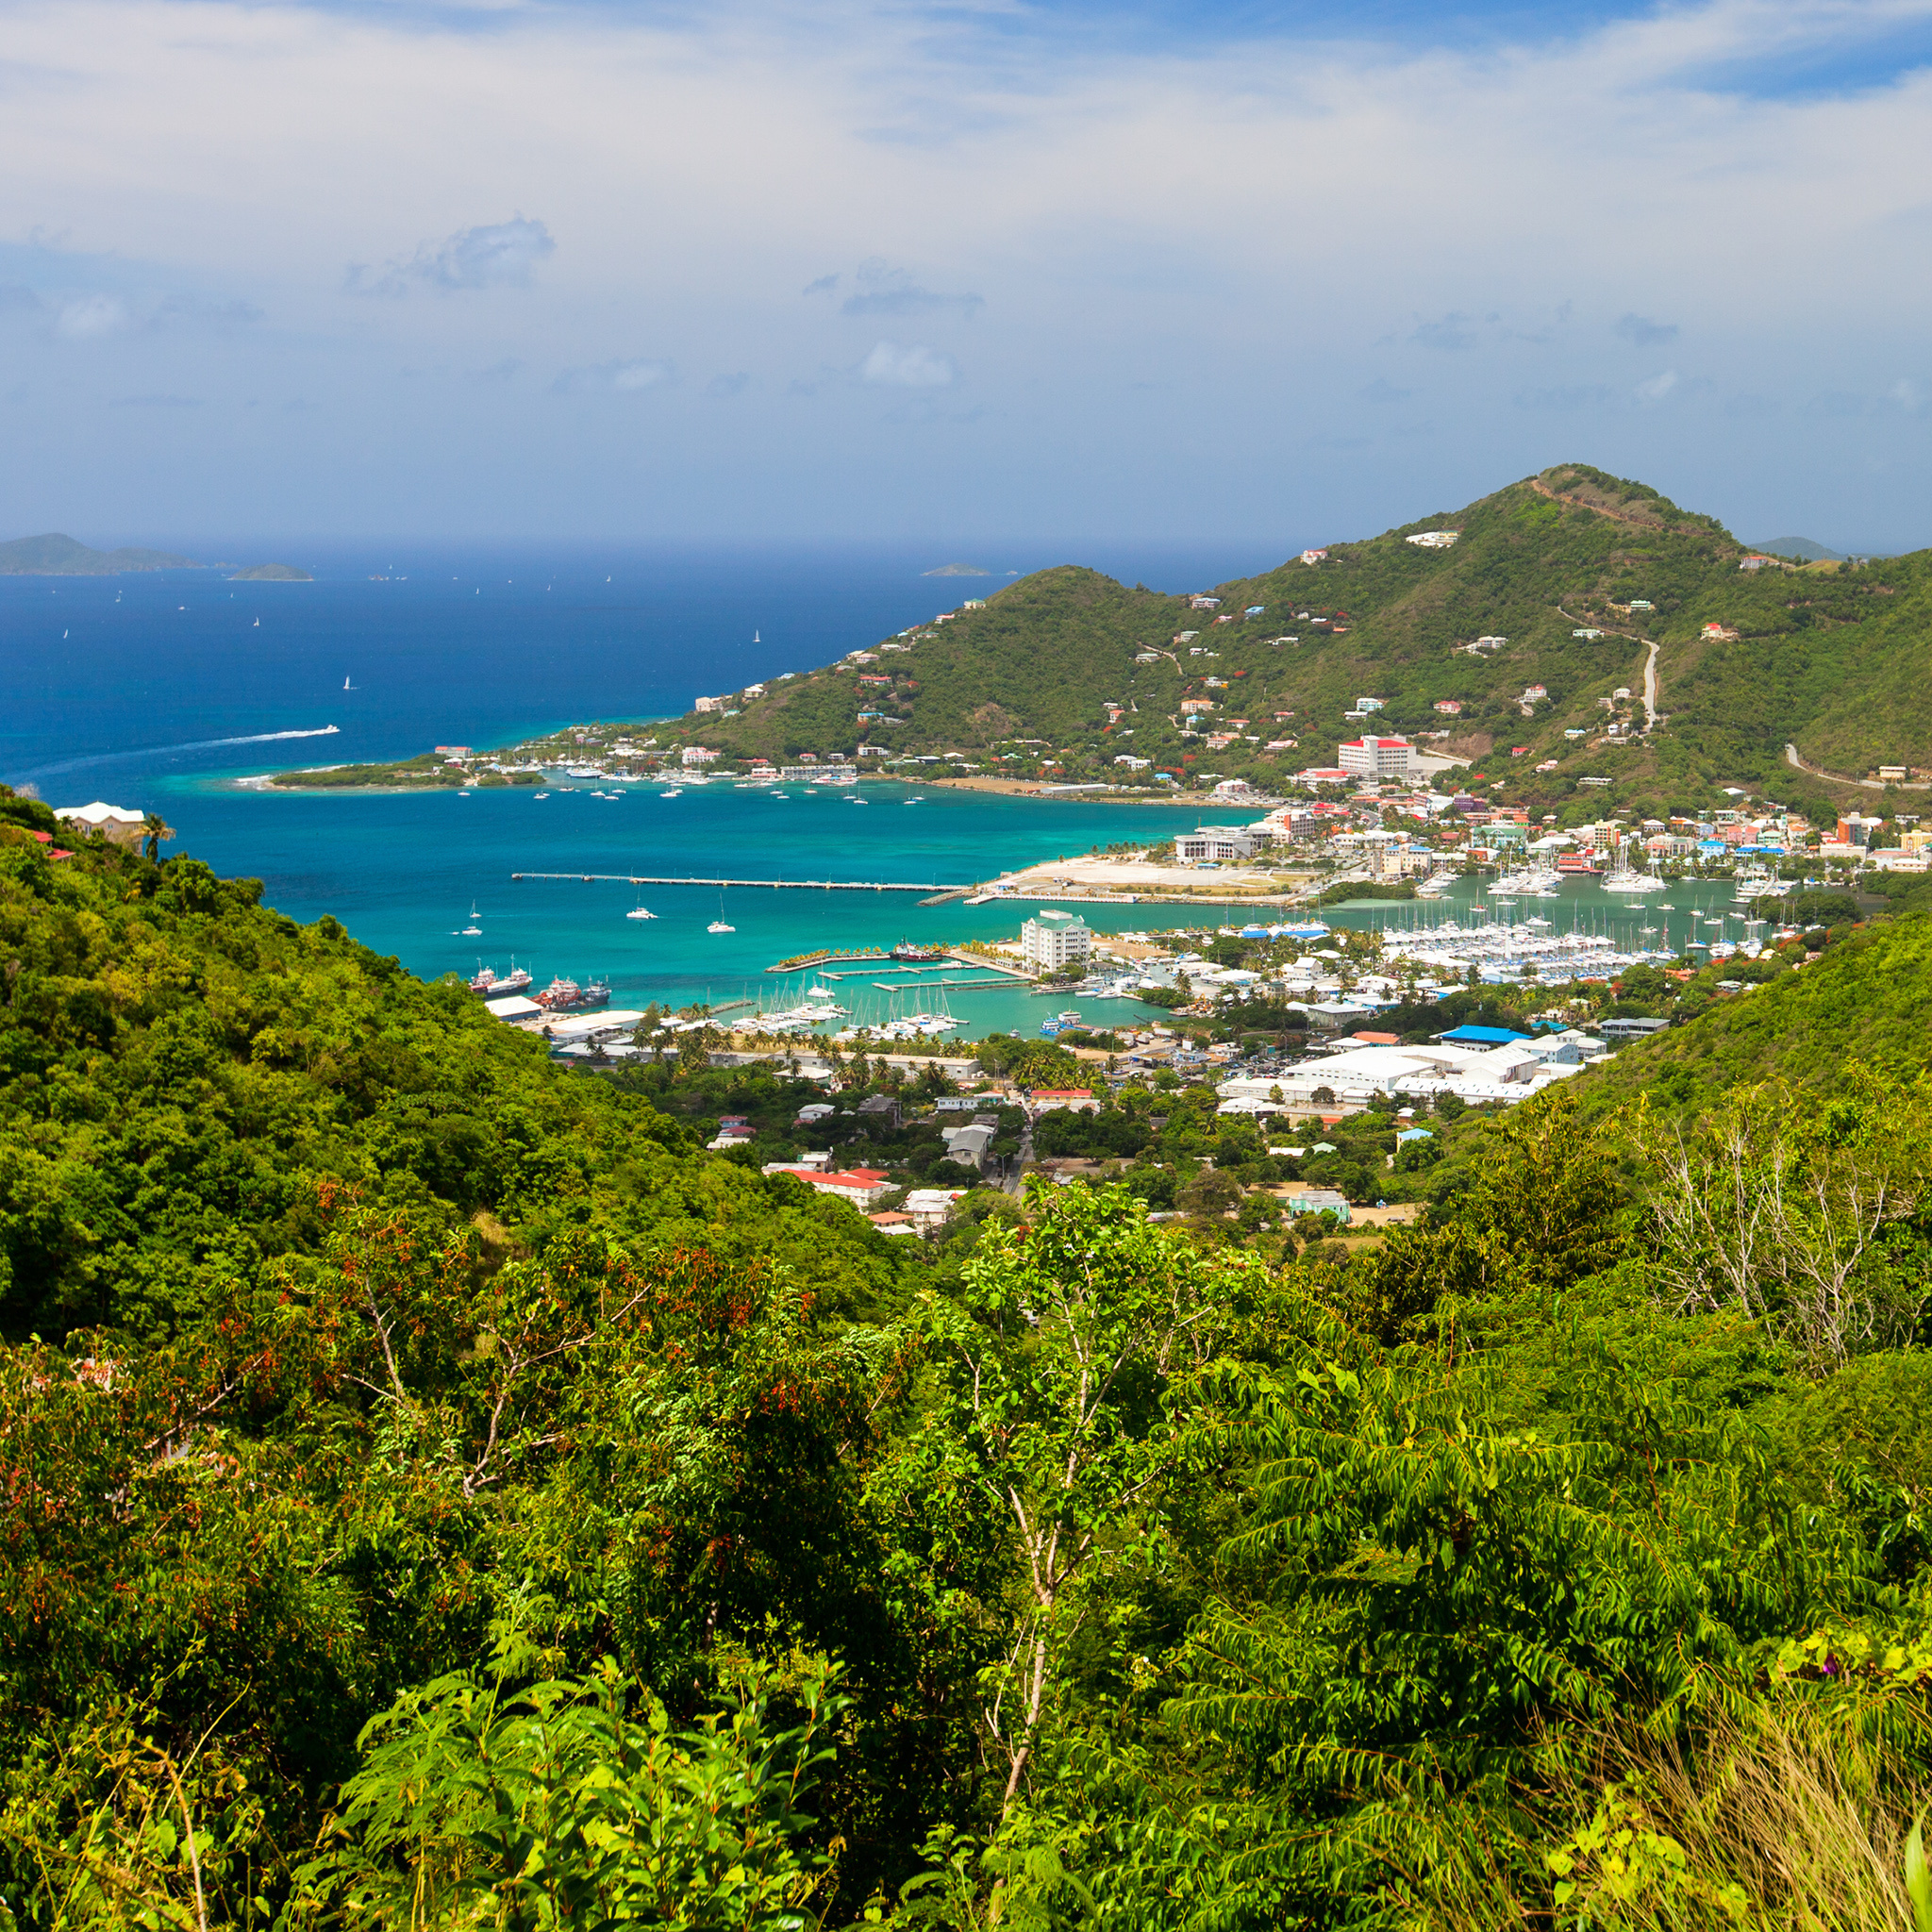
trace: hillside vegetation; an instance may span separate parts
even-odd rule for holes
[[[1188,779],[1208,772],[1257,780],[1332,761],[1336,741],[1368,728],[1444,733],[1433,748],[1467,757],[1524,803],[1707,805],[1713,782],[1798,794],[1816,786],[1785,764],[1787,741],[1824,770],[1859,776],[1882,763],[1932,769],[1932,688],[1920,673],[1917,642],[1932,611],[1932,553],[1864,563],[1741,566],[1747,553],[1715,520],[1683,510],[1643,485],[1567,464],[1453,510],[1212,590],[1220,608],[1207,610],[1069,565],[1015,582],[944,624],[915,627],[911,648],[774,683],[733,718],[688,716],[660,738],[774,759],[876,745],[891,756],[957,752],[1024,774],[1119,777],[1123,753]],[[1211,703],[1203,725],[1236,735],[1218,751],[1179,731],[1183,700]],[[1643,733],[1645,640],[1658,643],[1659,727]],[[1405,540],[1436,529],[1457,532],[1454,546],[1430,548]],[[1365,695],[1384,704],[1369,720],[1343,717]],[[1630,743],[1605,741],[1610,721],[1632,726]],[[1584,775],[1612,778],[1613,789],[1576,789]],[[1467,647],[1485,636],[1507,641],[1474,655]]]
[[[0,575],[102,575],[192,566],[192,558],[149,549],[125,547],[104,552],[90,547],[66,535],[50,533],[41,536],[0,541]]]
[[[1124,1189],[1039,1187],[932,1250],[719,1154],[622,1081],[558,1067],[453,985],[423,986],[326,921],[302,928],[189,858],[159,862],[95,841],[51,862],[46,808],[0,791],[0,1251],[7,1257],[0,1363],[0,1924],[35,1928],[665,1925],[711,1932],[877,1925],[1206,1932],[1907,1926],[1904,1835],[1932,1791],[1932,1386],[1924,1315],[1932,1253],[1921,921],[1849,934],[1822,959],[1622,1062],[1590,1106],[1560,1091],[1497,1121],[1441,1213],[1373,1242],[1244,1247],[1235,1220],[1157,1226]],[[1683,1053],[1697,1071],[1674,1136],[1639,1130],[1618,1087]],[[653,1070],[660,1097],[712,1074]]]

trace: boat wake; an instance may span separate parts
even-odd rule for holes
[[[332,724],[325,726],[235,736],[160,746],[142,747],[90,755],[35,768],[30,776],[52,775],[108,761],[239,745],[337,735],[341,727]]]

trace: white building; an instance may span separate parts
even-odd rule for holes
[[[1075,965],[1084,965],[1091,953],[1091,935],[1082,917],[1058,909],[1047,909],[1023,924],[1020,939],[1021,955],[1025,963],[1041,972],[1058,972]]]
[[[734,700],[728,694],[718,696],[700,696],[694,701],[693,711],[703,714],[723,712],[732,706]]]
[[[1390,777],[1407,778],[1410,774],[1412,747],[1407,740],[1400,737],[1379,737],[1365,735],[1360,739],[1341,743],[1338,746],[1338,765],[1342,771],[1356,775],[1376,778]]]
[[[1224,863],[1243,861],[1252,856],[1256,843],[1255,836],[1247,827],[1208,826],[1176,836],[1175,844],[1177,858],[1185,861]]]
[[[1455,530],[1436,530],[1410,535],[1406,540],[1408,543],[1428,548],[1444,548],[1452,546],[1457,540],[1460,533]]]

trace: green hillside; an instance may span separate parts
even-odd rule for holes
[[[1917,916],[1849,928],[1814,961],[1721,1002],[1690,1024],[1632,1045],[1570,1084],[1593,1112],[1623,1105],[1641,1093],[1672,1110],[1710,1105],[1734,1089],[1775,1079],[1826,1099],[1839,1088],[1848,1064],[1857,1063],[1890,1078],[1909,1080],[1932,1068],[1932,919]]]
[[[103,575],[192,566],[194,559],[151,549],[124,547],[106,552],[93,549],[64,534],[52,533],[0,542],[0,575]]]
[[[872,663],[847,662],[774,683],[732,716],[687,716],[659,738],[773,759],[875,746],[889,756],[960,753],[986,768],[1024,775],[1120,777],[1123,754],[1190,779],[1207,773],[1267,780],[1334,758],[1336,742],[1369,727],[1439,736],[1430,748],[1469,758],[1523,802],[1545,807],[1707,804],[1712,783],[1738,783],[1784,796],[1820,789],[1785,763],[1787,741],[1824,771],[1860,776],[1882,763],[1932,768],[1932,682],[1922,675],[1918,640],[1932,612],[1932,555],[1868,562],[1743,565],[1748,553],[1716,520],[1685,511],[1642,485],[1567,464],[1477,501],[1209,591],[1220,606],[1208,610],[1070,565],[1040,573],[875,650]],[[1202,724],[1236,735],[1216,751],[1179,728],[1185,700],[1213,704]],[[1658,644],[1658,725],[1647,733],[1641,701],[1648,639]],[[1433,530],[1457,532],[1454,546],[1427,547],[1405,540]],[[1384,705],[1367,720],[1343,716],[1365,695]],[[1474,655],[1467,646],[1486,636],[1507,641]],[[1583,776],[1610,777],[1612,788],[1577,788]]]
[[[1905,1836],[1932,1798],[1932,1371],[1923,1309],[1932,1264],[1922,921],[1846,932],[1822,959],[1620,1061],[1613,1082],[1712,1041],[1705,1084],[1788,1066],[1797,1097],[1744,1147],[1745,1203],[1783,1216],[1726,1275],[1738,1226],[1659,1223],[1660,1173],[1610,1113],[1561,1090],[1494,1120],[1446,1211],[1368,1239],[1253,1241],[1246,1208],[1156,1225],[1123,1187],[978,1190],[941,1238],[890,1240],[845,1204],[700,1145],[625,1076],[560,1068],[453,982],[426,987],[325,920],[305,928],[261,906],[258,886],[88,840],[56,861],[48,809],[0,789],[0,1926],[34,1932],[324,1932],[646,1926],[713,1932],[1014,1927],[1252,1932],[1908,1925]],[[694,1121],[701,1082],[740,1080],[691,1057],[650,1080]],[[1164,1121],[1216,1119],[1207,1087],[1163,1096]],[[1833,1047],[1878,1071],[1830,1078]],[[1239,1183],[1217,1146],[1211,1200]]]

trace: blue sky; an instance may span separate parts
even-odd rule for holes
[[[231,5],[220,0],[0,0],[0,527],[111,539],[275,534],[789,539],[1002,537],[1253,541],[1261,558],[1432,512],[1563,458],[1641,476],[1747,535],[1898,549],[1931,541],[1932,335],[1926,330],[1932,186],[1932,0],[1722,0],[1666,8],[1341,6],[724,0],[699,5]]]

